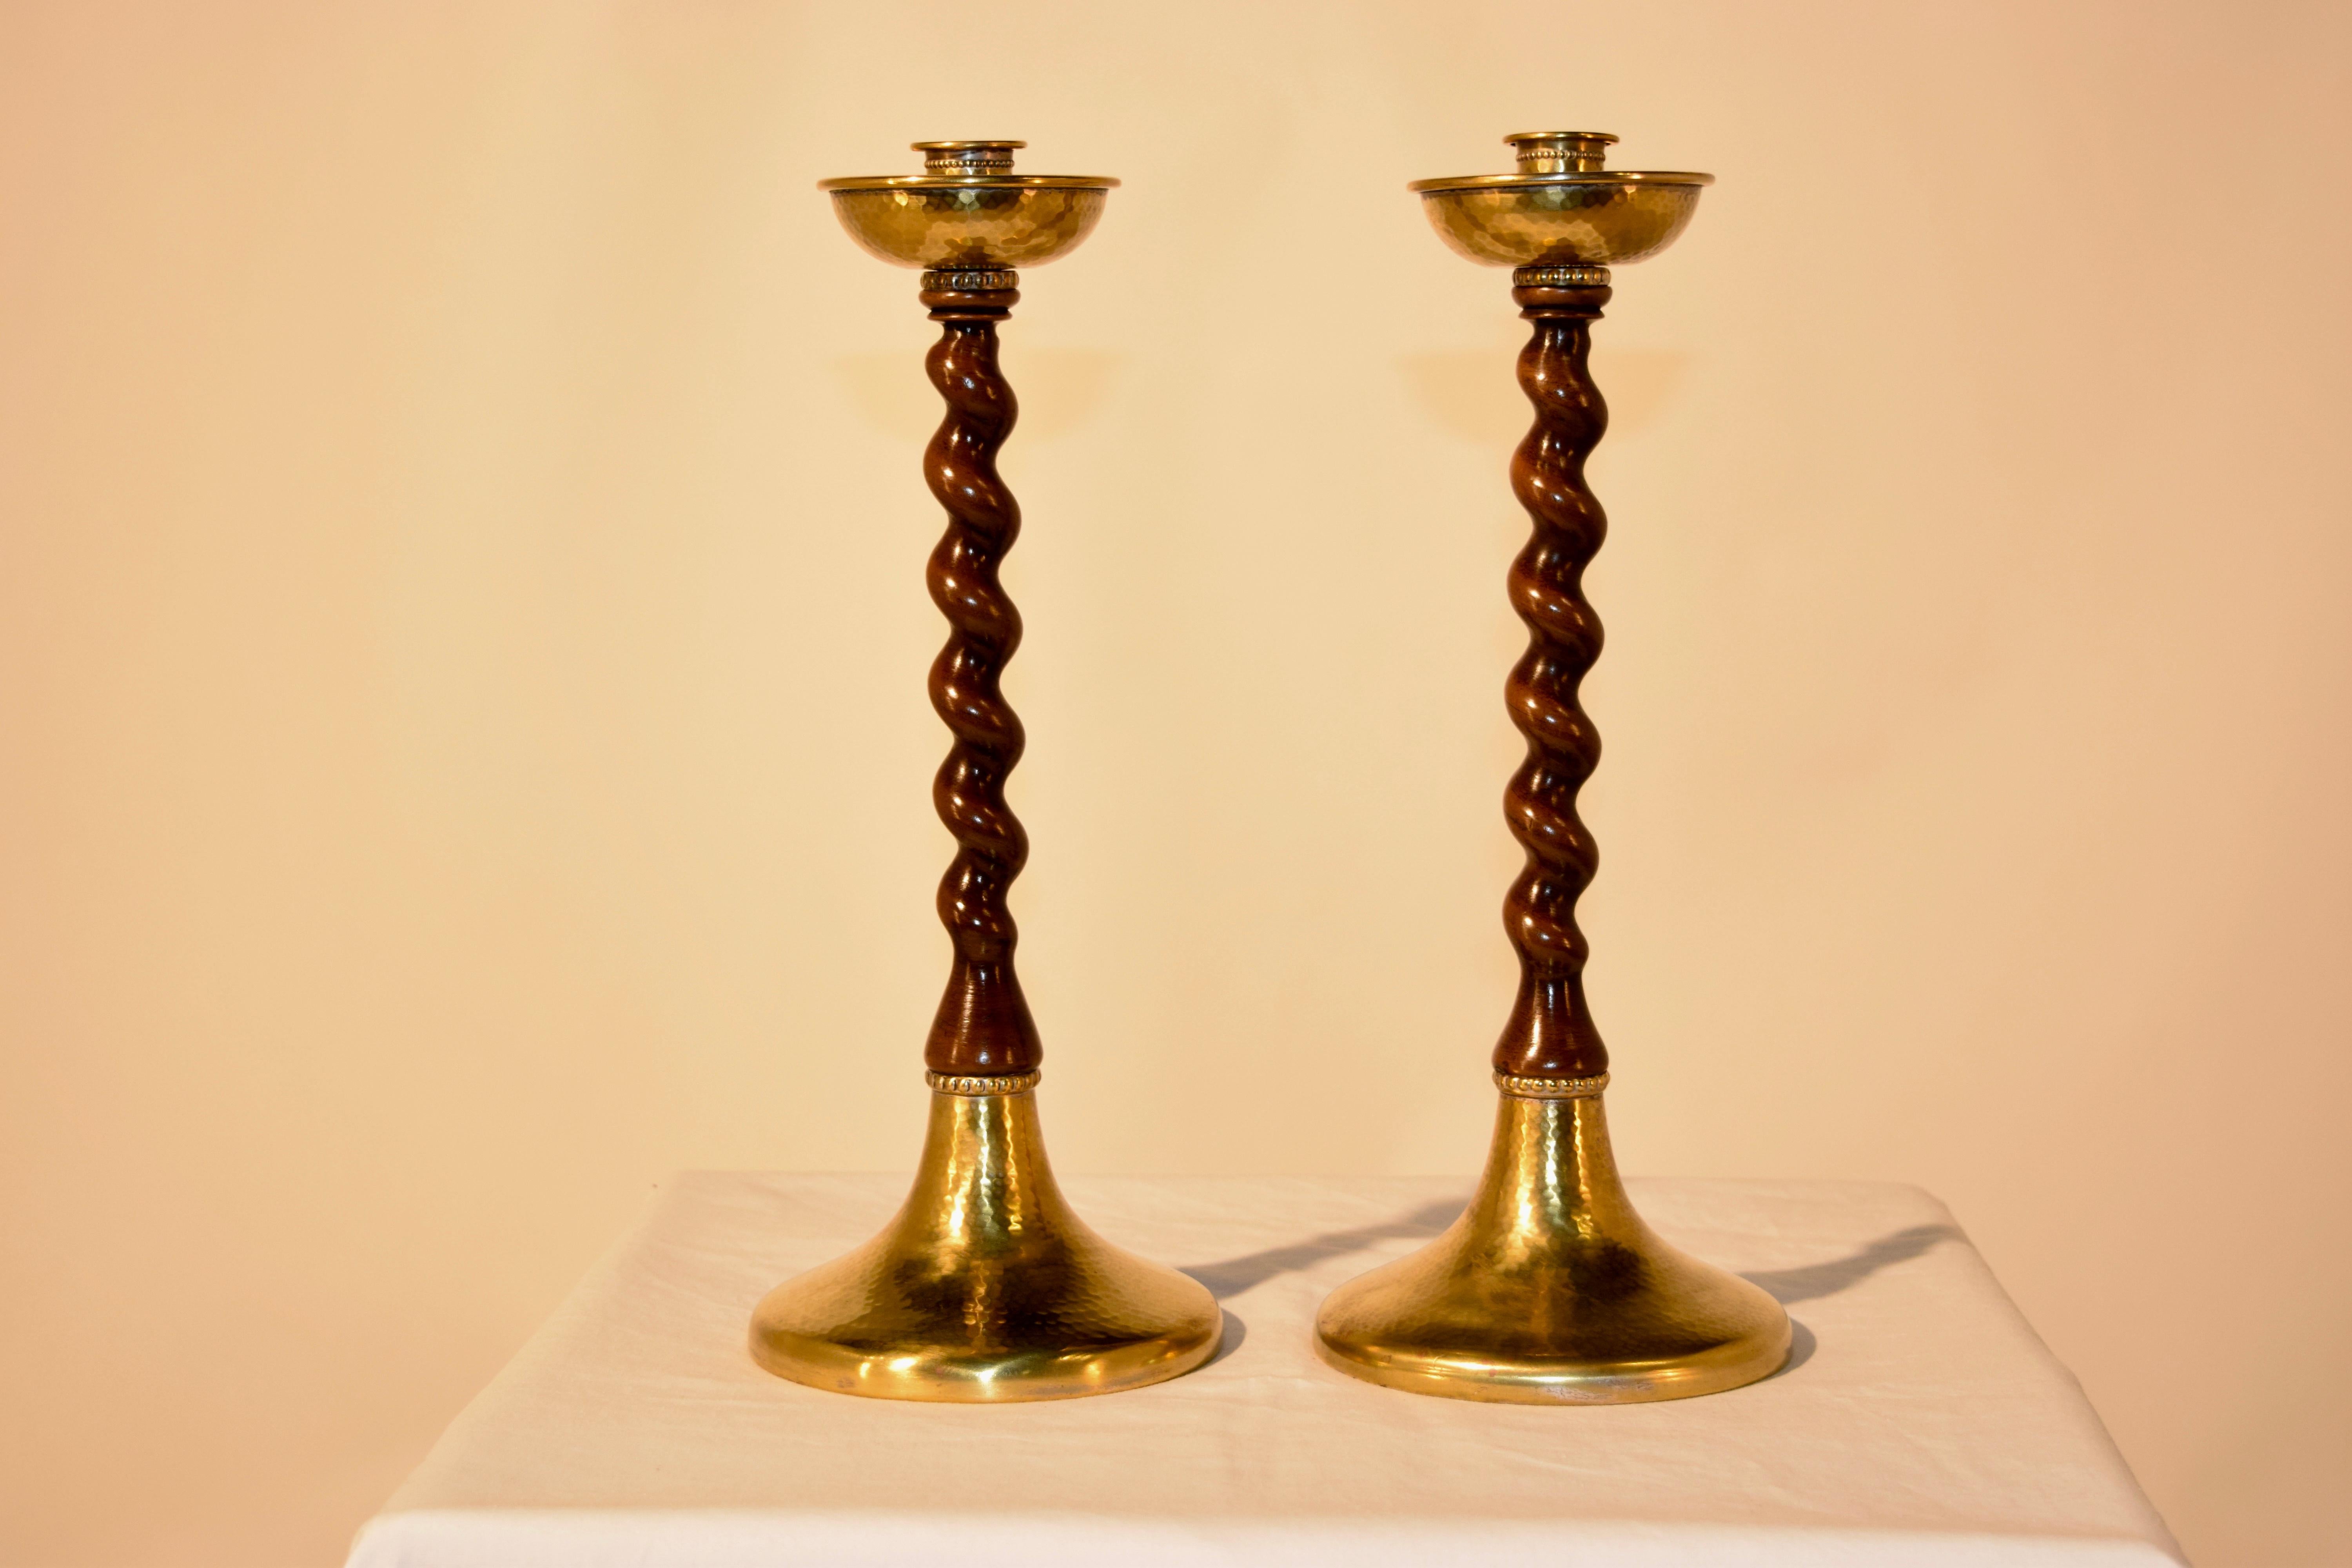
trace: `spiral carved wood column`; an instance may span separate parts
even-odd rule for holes
[[[1602,627],[1582,592],[1581,576],[1603,541],[1607,525],[1601,506],[1583,480],[1583,465],[1606,428],[1606,408],[1588,369],[1590,326],[1611,297],[1608,286],[1516,287],[1513,296],[1535,327],[1517,365],[1519,384],[1536,409],[1535,424],[1511,459],[1511,484],[1533,522],[1532,537],[1509,571],[1510,602],[1529,630],[1529,647],[1507,680],[1511,720],[1528,739],[1528,757],[1505,791],[1506,819],[1527,855],[1526,868],[1507,894],[1504,919],[1522,971],[1517,1000],[1492,1058],[1496,1072],[1525,1079],[1590,1079],[1607,1071],[1607,1053],[1590,1015],[1582,981],[1589,944],[1576,922],[1575,905],[1597,869],[1597,846],[1577,810],[1577,795],[1599,762],[1600,738],[1580,703],[1579,684],[1601,654]]]
[[[1020,509],[995,469],[995,457],[1016,421],[1017,401],[998,366],[996,325],[1018,300],[1016,272],[999,269],[927,272],[920,299],[943,331],[926,359],[929,377],[947,405],[947,415],[925,452],[926,480],[950,519],[928,567],[929,593],[952,628],[929,678],[932,704],[955,738],[934,783],[934,805],[959,847],[938,893],[938,910],[955,948],[951,973],[926,1045],[926,1065],[933,1073],[953,1077],[1021,1076],[1039,1068],[1043,1050],[1013,965],[1018,930],[1007,906],[1008,890],[1028,857],[1027,835],[1004,799],[1005,782],[1025,746],[1022,723],[1001,692],[1001,674],[1021,641],[1022,621],[997,574],[1020,530]]]

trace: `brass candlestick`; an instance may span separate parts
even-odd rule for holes
[[[1047,1163],[1034,1101],[1043,1049],[1013,965],[1017,933],[1004,900],[1027,856],[1026,835],[1003,798],[1003,782],[1024,749],[1024,730],[998,687],[1022,624],[996,574],[1019,529],[1019,511],[993,461],[1015,418],[1015,398],[997,366],[996,327],[1018,300],[1016,266],[1037,266],[1075,247],[1094,227],[1114,179],[1012,174],[1014,141],[923,142],[925,174],[823,181],[850,237],[882,259],[924,268],[919,299],[943,330],[926,363],[949,412],[925,453],[926,478],[950,519],[929,568],[930,592],[953,629],[930,674],[930,696],[955,740],[934,784],[934,800],[959,848],[939,892],[939,911],[954,944],[953,968],[925,1049],[932,1101],[926,1144],[909,1197],[885,1231],[859,1249],[777,1287],[756,1308],[750,1334],[752,1356],[770,1372],[819,1388],[886,1398],[972,1402],[1036,1400],[1114,1392],[1174,1377],[1207,1360],[1221,1338],[1222,1315],[1209,1290],[1182,1274],[1115,1248],[1087,1227],[1061,1195]]]
[[[1360,1378],[1413,1392],[1496,1402],[1611,1405],[1726,1391],[1768,1375],[1786,1360],[1791,1335],[1785,1311],[1761,1289],[1666,1246],[1633,1211],[1612,1161],[1602,1107],[1608,1059],[1583,996],[1587,944],[1573,910],[1597,864],[1593,840],[1576,813],[1576,794],[1598,761],[1599,741],[1577,695],[1602,639],[1580,581],[1606,529],[1581,468],[1605,426],[1605,408],[1587,369],[1590,325],[1610,298],[1608,264],[1635,261],[1666,247],[1689,221],[1706,174],[1601,172],[1606,133],[1542,132],[1513,135],[1520,173],[1416,182],[1427,216],[1448,246],[1476,261],[1514,267],[1514,298],[1534,327],[1517,371],[1537,418],[1511,463],[1514,489],[1534,522],[1533,538],[1511,568],[1508,591],[1531,640],[1507,683],[1507,706],[1529,749],[1506,793],[1506,816],[1528,858],[1505,903],[1506,924],[1522,967],[1517,1001],[1492,1059],[1501,1100],[1487,1168],[1464,1215],[1427,1247],[1350,1281],[1328,1298],[1318,1318],[1317,1348],[1328,1363]]]

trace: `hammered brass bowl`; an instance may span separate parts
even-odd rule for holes
[[[1089,234],[1101,216],[1108,191],[1119,182],[1108,176],[1013,175],[1012,152],[1026,144],[1018,141],[917,142],[913,146],[926,154],[926,173],[919,175],[845,177],[821,181],[844,227],[863,248],[885,260],[906,267],[941,269],[972,269],[1035,267],[1068,252]]]
[[[1664,249],[1686,227],[1710,174],[1681,172],[1603,172],[1601,149],[1616,139],[1604,132],[1519,132],[1505,139],[1518,151],[1518,174],[1464,176],[1413,182],[1433,226],[1450,247],[1472,260],[1499,266],[1608,266],[1639,260]]]

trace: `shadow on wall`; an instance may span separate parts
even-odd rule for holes
[[[1108,351],[1025,346],[1008,340],[1001,351],[1002,365],[1020,406],[1013,440],[1050,440],[1084,426],[1098,410],[1123,354]],[[846,405],[866,425],[896,440],[919,447],[941,424],[942,405],[919,357],[897,352],[838,355],[830,363]]]
[[[1486,449],[1507,449],[1524,435],[1531,421],[1531,410],[1517,384],[1513,357],[1517,350],[1500,348],[1417,353],[1400,356],[1398,363],[1416,403],[1450,434]],[[1671,403],[1686,375],[1692,356],[1673,351],[1607,350],[1596,347],[1592,368],[1610,412],[1610,429],[1621,435],[1637,432],[1654,421]]]

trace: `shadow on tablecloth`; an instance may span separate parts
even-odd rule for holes
[[[1231,1299],[1278,1275],[1306,1268],[1331,1256],[1359,1251],[1382,1240],[1427,1238],[1442,1232],[1462,1210],[1460,1198],[1429,1203],[1395,1218],[1371,1225],[1328,1232],[1232,1258],[1182,1268],[1221,1300]],[[1941,1241],[1961,1236],[1956,1226],[1939,1224],[1913,1226],[1873,1240],[1847,1256],[1789,1269],[1748,1271],[1742,1276],[1768,1291],[1784,1305],[1815,1300],[1848,1289],[1883,1269],[1918,1257]]]
[[[1764,1289],[1784,1306],[1824,1297],[1847,1289],[1882,1269],[1917,1258],[1942,1240],[1958,1238],[1962,1234],[1955,1226],[1940,1224],[1908,1226],[1872,1241],[1846,1257],[1790,1269],[1747,1271],[1742,1277]]]
[[[1398,1217],[1372,1225],[1326,1232],[1289,1244],[1181,1270],[1207,1287],[1219,1300],[1229,1300],[1280,1274],[1304,1269],[1328,1258],[1361,1250],[1382,1240],[1426,1238],[1439,1234],[1460,1214],[1462,1199],[1446,1199],[1426,1204]],[[1942,1241],[1961,1236],[1957,1226],[1939,1224],[1909,1226],[1875,1238],[1847,1256],[1791,1268],[1749,1271],[1742,1275],[1786,1306],[1843,1292],[1885,1268],[1916,1258]],[[1773,1376],[1784,1376],[1802,1366],[1817,1350],[1817,1337],[1801,1321],[1792,1321],[1792,1344],[1789,1360]],[[1246,1324],[1227,1310],[1223,1342],[1210,1364],[1234,1354],[1246,1337]]]
[[[1373,1225],[1327,1232],[1295,1242],[1217,1262],[1184,1268],[1181,1270],[1207,1287],[1219,1300],[1229,1300],[1278,1275],[1304,1269],[1328,1257],[1359,1251],[1381,1240],[1424,1238],[1439,1234],[1461,1213],[1465,1200],[1457,1197],[1433,1202],[1397,1218]],[[1234,1321],[1228,1313],[1229,1331]]]

